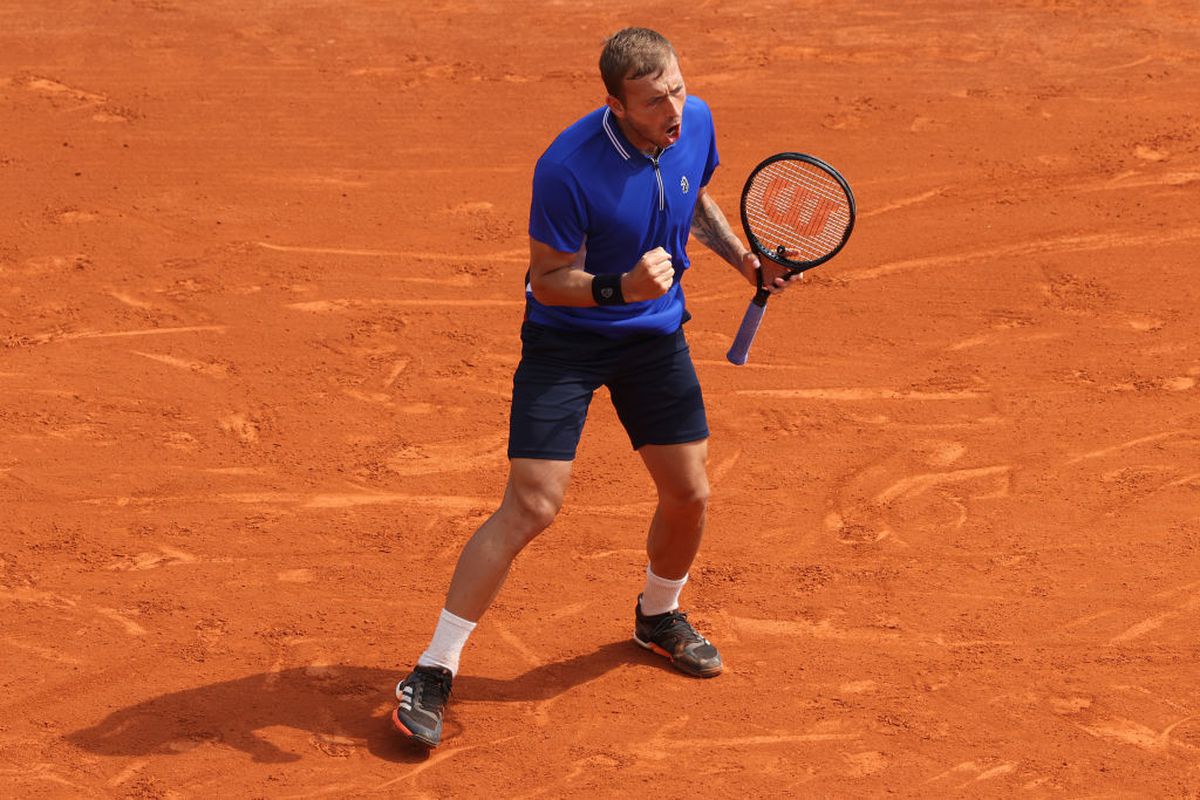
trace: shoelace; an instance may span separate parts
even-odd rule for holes
[[[707,642],[687,620],[687,612],[672,611],[655,627],[655,635],[666,634],[675,636],[685,642]]]
[[[439,710],[444,707],[450,691],[451,682],[449,677],[435,673],[419,670],[415,673],[418,679],[415,691],[419,696],[419,705],[426,708],[433,708]]]

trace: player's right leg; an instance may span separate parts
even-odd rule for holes
[[[572,461],[563,461],[514,458],[511,462],[509,479],[501,506],[474,534],[463,549],[450,585],[445,606],[446,610],[462,618],[477,621],[491,604],[503,584],[513,560],[530,541],[549,526],[560,510],[571,473]]]
[[[527,323],[522,328],[522,358],[514,377],[509,443],[510,472],[503,501],[495,513],[473,534],[461,553],[433,638],[413,672],[397,688],[399,705],[392,718],[396,728],[424,745],[433,746],[440,742],[443,711],[463,647],[476,624],[500,591],[515,556],[554,519],[562,504],[592,393],[604,380],[588,350],[599,337],[579,337]]]
[[[512,459],[506,492],[500,507],[477,530],[461,552],[441,615],[429,646],[419,659],[412,673],[397,685],[397,707],[393,714],[393,723],[397,730],[426,746],[436,746],[441,740],[443,714],[462,650],[475,625],[490,605],[502,587],[514,559],[529,542],[550,525],[561,506],[569,480],[572,462],[529,459]]]

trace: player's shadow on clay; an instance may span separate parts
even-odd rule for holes
[[[354,748],[365,746],[373,755],[390,761],[417,762],[428,758],[428,750],[411,745],[393,731],[389,718],[393,705],[391,692],[399,676],[396,671],[361,667],[327,667],[319,669],[298,668],[266,673],[167,694],[113,712],[93,726],[66,735],[67,741],[89,752],[109,756],[176,755],[209,743],[237,748],[257,762],[282,763],[297,761],[307,755],[347,755]],[[595,679],[623,664],[642,662],[639,648],[627,641],[606,644],[592,652],[538,667],[509,680],[463,675],[456,679],[446,731],[448,741],[458,734],[454,705],[476,702],[541,702]],[[257,732],[279,726],[309,732],[308,747],[298,753],[281,749]]]

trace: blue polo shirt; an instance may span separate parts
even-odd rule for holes
[[[660,245],[671,255],[676,274],[673,286],[665,295],[656,299],[614,306],[592,307],[547,306],[538,301],[527,284],[527,320],[550,327],[591,332],[618,339],[633,335],[672,333],[681,325],[685,308],[680,278],[689,265],[686,248],[699,188],[706,186],[719,162],[711,113],[707,105],[695,96],[686,97],[679,139],[653,159],[630,145],[607,106],[590,113],[563,131],[539,159],[534,172],[529,231],[531,237],[561,252],[573,253],[585,249],[584,269],[591,274],[623,273],[632,269],[644,253]]]

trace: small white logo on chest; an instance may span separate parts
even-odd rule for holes
[[[680,180],[680,186],[683,193],[686,194],[688,193],[690,186],[689,182],[686,176],[682,176]]]

